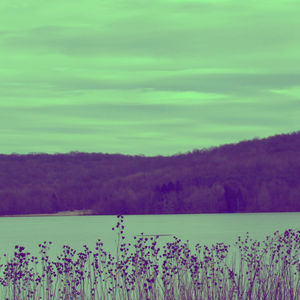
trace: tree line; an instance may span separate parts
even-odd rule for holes
[[[65,154],[34,153],[23,155],[18,154],[0,155],[0,214],[52,213],[66,210],[91,209],[97,214],[141,214],[208,213],[265,212],[300,211],[300,131],[287,134],[278,135],[263,139],[255,139],[208,149],[194,150],[190,152],[168,156],[159,156],[151,157],[114,154],[72,152]]]

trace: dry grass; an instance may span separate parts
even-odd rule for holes
[[[40,258],[32,256],[22,246],[16,246],[13,257],[2,256],[0,268],[0,287],[2,295],[1,299],[48,299],[76,299],[104,299],[171,299],[209,299],[214,300],[239,299],[268,299],[285,300],[289,299],[298,300],[300,293],[300,267],[299,260],[300,238],[300,231],[290,229],[280,234],[278,231],[267,237],[263,243],[251,239],[247,233],[244,238],[238,237],[235,247],[230,253],[231,246],[220,243],[210,246],[197,244],[193,252],[188,244],[175,237],[173,241],[159,248],[158,237],[149,237],[145,236],[135,237],[135,244],[125,243],[124,226],[124,216],[118,216],[117,223],[113,230],[117,236],[117,252],[116,256],[106,252],[100,239],[96,243],[96,248],[92,251],[85,245],[80,253],[66,245],[56,260],[51,260],[47,254],[52,242],[45,242],[39,245],[40,249]]]

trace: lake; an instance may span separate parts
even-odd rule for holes
[[[291,228],[296,229],[300,229],[300,213],[250,213],[248,214],[209,214],[175,215],[132,215],[124,217],[125,233],[126,238],[125,241],[132,242],[134,236],[143,232],[145,234],[168,234],[175,235],[184,241],[189,240],[189,244],[193,247],[197,243],[205,244],[210,246],[212,243],[221,242],[232,244],[236,241],[239,235],[243,235],[248,231],[253,238],[259,240],[264,240],[265,236],[271,234],[277,230],[282,231]],[[116,245],[115,241],[117,236],[112,230],[117,221],[117,216],[49,216],[45,217],[10,217],[0,218],[0,258],[5,253],[12,256],[15,244],[25,246],[25,249],[35,255],[39,252],[38,244],[44,241],[52,241],[53,245],[49,254],[57,256],[64,243],[74,248],[78,251],[82,251],[82,245],[87,244],[93,251],[97,239],[99,238],[103,241],[105,249],[115,254]],[[171,236],[162,236],[159,240],[163,243],[174,240]]]

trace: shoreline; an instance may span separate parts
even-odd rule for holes
[[[0,219],[2,217],[35,217],[54,216],[80,216],[95,215],[95,212],[92,210],[75,210],[71,211],[62,211],[55,213],[46,213],[28,214],[23,214],[5,215],[0,215]]]
[[[87,209],[88,210],[78,210],[62,211],[55,213],[46,213],[26,214],[22,214],[4,215],[0,215],[0,218],[9,217],[35,217],[56,216],[93,216],[91,215],[98,216],[116,216],[119,214],[104,214],[98,213],[95,211]],[[181,214],[183,213],[176,214],[172,213],[168,214],[169,213],[157,214],[125,214],[125,216],[128,215],[139,215],[137,216],[144,215],[150,216],[159,215],[196,215],[200,214],[211,215],[219,215],[224,214],[229,215],[242,214],[246,215],[251,214],[274,214],[279,213],[277,214],[290,213],[300,213],[300,211],[284,211],[282,212],[278,211],[270,212],[265,211],[267,212],[260,211],[262,212],[250,212],[228,213],[187,213]]]

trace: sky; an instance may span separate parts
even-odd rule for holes
[[[300,130],[300,2],[296,0],[222,0],[63,0],[0,0],[0,153],[18,153],[22,154],[35,152],[64,153],[71,151],[152,155],[170,155],[230,143]]]

